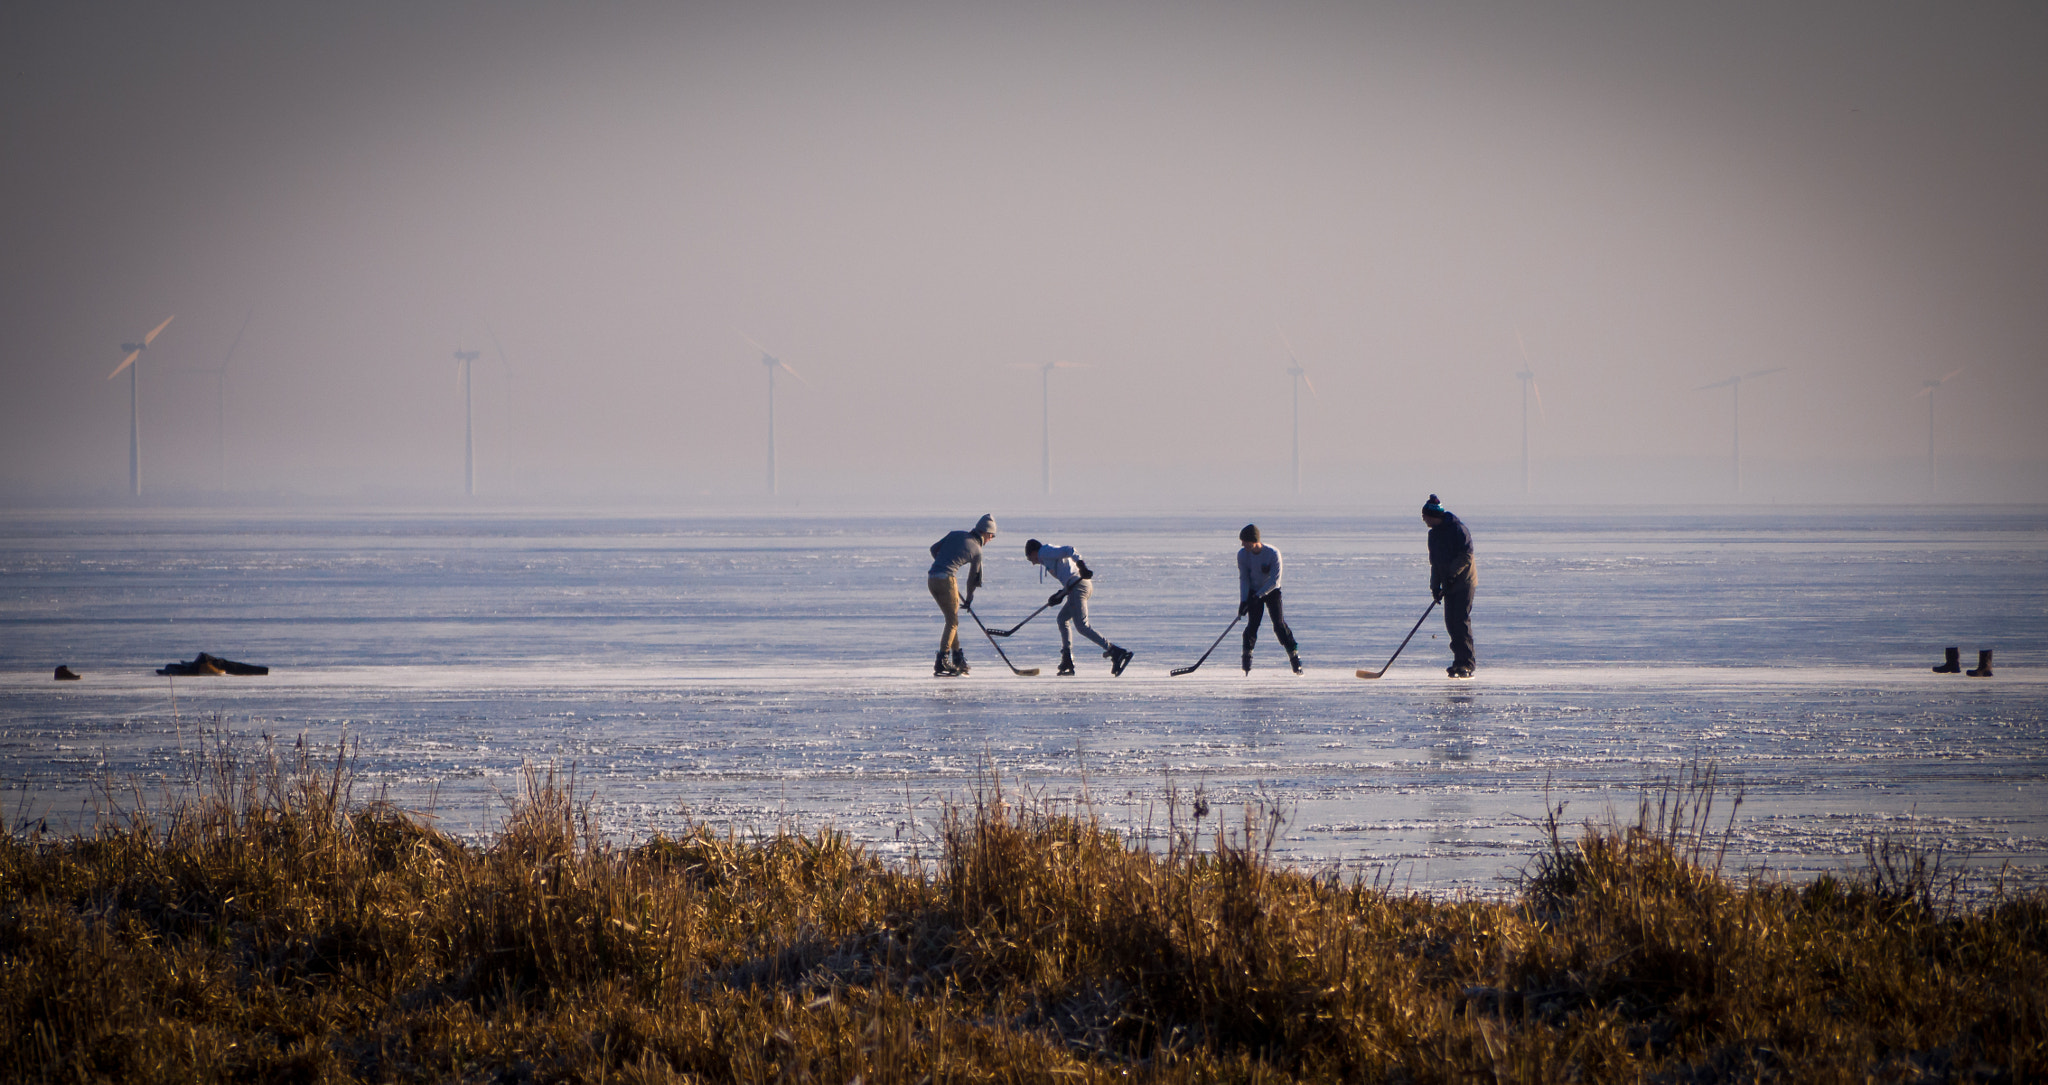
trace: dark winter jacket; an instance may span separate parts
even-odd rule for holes
[[[1442,590],[1449,582],[1471,578],[1474,547],[1470,531],[1454,513],[1445,510],[1438,525],[1430,528],[1427,535],[1431,566],[1431,589],[1433,594]]]

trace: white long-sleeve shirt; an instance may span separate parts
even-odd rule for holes
[[[1237,563],[1240,576],[1240,601],[1263,596],[1280,587],[1282,578],[1282,560],[1280,552],[1270,545],[1263,545],[1256,553],[1248,547],[1241,547],[1237,555]]]

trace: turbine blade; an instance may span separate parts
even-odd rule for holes
[[[1276,324],[1276,329],[1291,362],[1298,366],[1299,364],[1296,354],[1284,330]]]
[[[1742,375],[1745,379],[1759,377],[1784,371],[1789,367],[1779,366],[1754,370]]]
[[[513,370],[499,340],[492,329],[486,324],[486,331],[501,361],[501,365],[505,368],[508,377],[514,376]]]
[[[1518,347],[1525,363],[1525,369],[1533,370],[1533,366],[1529,364],[1528,352],[1522,336],[1521,330],[1517,327],[1516,332],[1516,336]]]
[[[142,341],[143,346],[147,347],[168,325],[171,321],[175,319],[175,315],[172,315],[149,332]]]
[[[226,356],[220,369],[224,371],[238,349],[251,317],[256,306],[252,305],[246,314],[243,322]]]
[[[809,385],[810,382],[786,363],[777,359],[775,365],[784,371],[795,377],[804,384]]]
[[[1722,387],[1730,386],[1738,383],[1743,377],[1732,377],[1716,382],[1705,385],[1699,386],[1693,390],[1707,390]]]
[[[1547,418],[1547,414],[1540,391],[1540,387],[1537,383],[1532,374],[1530,378],[1530,387],[1535,396],[1539,409],[1539,416]]]
[[[141,350],[135,350],[128,354],[115,370],[110,373],[108,379],[110,380],[124,370],[140,356]]]
[[[1936,383],[1943,384],[1959,375],[1963,372],[1964,367],[1959,367],[1939,379]]]
[[[743,331],[735,328],[735,333],[758,351],[765,356],[769,355],[767,349]]]
[[[1319,393],[1305,371],[1301,375],[1303,381],[1313,395],[1319,398]]]
[[[1057,369],[1070,369],[1093,368],[1093,365],[1088,363],[1077,363],[1062,361],[1051,363],[1051,367]]]

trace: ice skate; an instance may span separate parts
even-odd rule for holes
[[[951,663],[957,673],[964,676],[970,674],[970,668],[962,649],[956,647],[952,653]]]
[[[1299,675],[1304,673],[1304,666],[1298,652],[1294,650],[1288,650],[1288,660],[1293,673]]]
[[[1112,645],[1108,653],[1112,660],[1112,676],[1120,676],[1130,661],[1134,656],[1134,652]]]
[[[948,653],[941,648],[936,655],[933,673],[935,677],[952,677],[959,676],[962,672],[955,668],[948,659]]]
[[[1059,665],[1056,671],[1056,676],[1074,676],[1076,672],[1071,650],[1063,649]]]
[[[1252,668],[1252,657],[1253,653],[1250,649],[1246,649],[1242,654],[1241,663],[1241,668],[1247,676]]]

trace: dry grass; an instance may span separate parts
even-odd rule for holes
[[[1277,868],[1269,856],[1277,819],[1262,811],[1206,841],[1178,825],[1164,853],[1137,847],[1086,815],[1006,801],[998,787],[944,820],[936,863],[892,869],[833,832],[742,838],[703,829],[625,849],[603,843],[565,782],[537,773],[489,846],[465,846],[386,804],[352,800],[348,759],[317,762],[302,748],[241,763],[215,750],[196,793],[162,812],[140,807],[76,839],[18,832],[0,845],[0,1073],[19,1080],[820,1081],[1829,1081],[2038,1080],[2048,1073],[2048,905],[2039,894],[1963,908],[1933,855],[1876,844],[1868,875],[1795,886],[1723,879],[1707,821],[1715,788],[1702,776],[1651,793],[1634,824],[1569,833],[1554,809],[1550,848],[1534,858],[1517,900],[1442,902]]]

